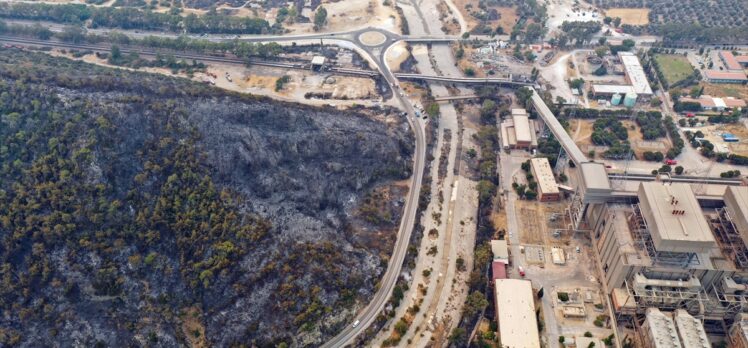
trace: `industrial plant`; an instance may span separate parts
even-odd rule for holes
[[[641,182],[635,196],[610,201],[602,204],[592,204],[587,207],[585,217],[593,236],[593,246],[598,254],[604,284],[619,325],[628,325],[637,329],[645,342],[654,336],[663,335],[669,337],[673,323],[672,314],[693,316],[700,319],[687,325],[697,325],[698,329],[711,334],[728,335],[731,327],[744,325],[744,316],[748,309],[748,186],[727,186],[722,197],[697,196],[689,183]],[[700,339],[689,337],[679,339],[674,335],[672,341],[695,342]],[[746,331],[738,329],[736,339],[746,341]],[[681,347],[674,345],[651,345],[658,347]],[[702,345],[686,344],[688,348]]]

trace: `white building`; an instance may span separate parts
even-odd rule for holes
[[[673,319],[656,308],[648,308],[646,312],[646,318],[644,323],[642,326],[642,334],[646,348],[682,348]]]
[[[531,282],[527,280],[513,279],[496,279],[495,284],[496,310],[498,323],[502,346],[506,348],[540,348],[539,334],[535,311],[534,296]]]

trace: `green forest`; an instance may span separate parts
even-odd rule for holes
[[[220,15],[214,12],[199,16],[194,14],[182,15],[170,13],[162,13],[126,7],[98,7],[74,4],[14,3],[4,2],[0,4],[0,17],[4,18],[48,21],[58,23],[81,25],[89,21],[90,28],[115,28],[195,33],[252,34],[268,33],[271,29],[268,22],[263,19],[257,18],[236,17]]]

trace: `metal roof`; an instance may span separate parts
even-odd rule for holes
[[[546,124],[572,160],[577,164],[588,162],[588,160],[554,115],[542,99],[538,92],[531,88],[533,92],[532,99],[531,99],[535,109]]]
[[[689,314],[688,312],[682,309],[677,309],[675,312],[674,318],[680,339],[684,347],[693,348],[711,348],[711,346],[702,323]]]
[[[735,226],[744,242],[748,242],[748,187],[742,186],[728,186],[723,197],[726,208],[731,220]]]
[[[507,260],[509,255],[508,250],[507,240],[491,240],[490,243],[494,261],[497,259],[502,259]]]
[[[634,92],[633,86],[629,85],[622,85],[600,84],[593,84],[592,89],[593,93],[598,94],[613,94],[618,93],[624,95],[628,93]]]
[[[633,88],[635,93],[645,95],[652,95],[653,92],[649,84],[643,68],[638,58],[634,53],[622,51],[618,53],[619,57],[621,60],[627,77]]]
[[[530,161],[532,171],[538,184],[538,188],[542,194],[547,194],[560,193],[550,164],[547,158],[543,157],[539,157],[537,158],[532,158]]]
[[[696,198],[691,189],[690,185],[682,183],[674,183],[667,185],[660,182],[642,182],[639,187],[638,196],[642,214],[648,226],[655,248],[659,251],[682,252],[692,252],[696,253],[706,251],[716,246],[716,241]]]
[[[681,343],[678,337],[673,320],[668,316],[656,308],[648,308],[646,311],[646,322],[652,342],[649,342],[656,348],[682,348]]]
[[[512,117],[514,125],[515,136],[518,143],[531,143],[532,139],[531,131],[528,116],[520,114],[513,114]]]
[[[497,279],[495,282],[495,292],[499,330],[502,346],[508,348],[539,348],[540,344],[538,328],[536,320],[534,298],[531,282],[527,280],[513,279]]]

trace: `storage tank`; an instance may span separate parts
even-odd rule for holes
[[[636,103],[637,98],[637,94],[633,92],[628,92],[630,93],[626,93],[626,94],[623,101],[624,106],[629,107],[634,107]]]
[[[619,105],[621,101],[622,97],[619,93],[614,93],[611,99],[611,104],[615,106]]]

